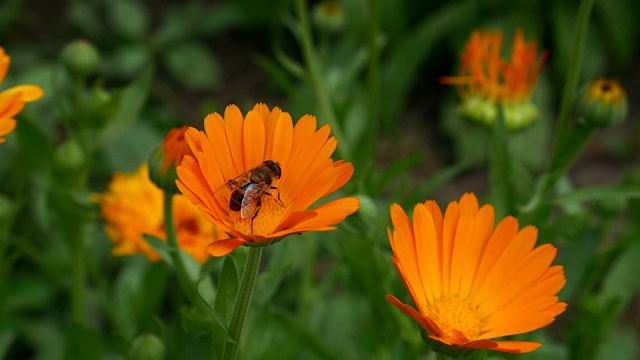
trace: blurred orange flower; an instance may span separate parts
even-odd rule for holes
[[[545,244],[534,249],[538,231],[530,225],[518,231],[518,221],[512,217],[505,217],[494,230],[494,208],[488,204],[479,209],[478,201],[474,194],[467,193],[457,202],[450,203],[444,215],[434,200],[415,205],[412,223],[399,205],[391,205],[391,215],[394,231],[387,230],[394,256],[392,260],[418,310],[402,303],[393,296],[387,295],[388,300],[418,323],[425,331],[434,350],[438,347],[448,350],[487,349],[512,353],[530,352],[540,347],[540,343],[521,341],[494,341],[493,338],[530,332],[550,324],[566,307],[566,303],[558,302],[557,294],[566,282],[562,266],[550,266],[558,251],[553,245]]]
[[[107,191],[94,197],[101,205],[101,215],[106,220],[105,231],[109,239],[114,245],[113,253],[118,256],[143,254],[153,261],[157,261],[159,257],[152,248],[144,239],[142,235],[147,234],[166,241],[163,216],[163,192],[149,180],[147,165],[143,164],[134,174],[116,173],[110,183]],[[207,246],[215,240],[226,237],[225,233],[215,228],[212,224],[205,220],[198,209],[187,199],[182,195],[173,195],[173,213],[179,247],[200,263],[204,263],[208,259],[209,255],[206,250]]]
[[[41,87],[33,85],[20,85],[0,92],[0,143],[5,142],[4,136],[12,132],[16,125],[16,121],[12,118],[19,113],[24,108],[25,103],[37,100],[43,96],[43,91]],[[10,57],[4,52],[4,48],[0,46],[0,85],[4,80],[10,64]]]
[[[543,51],[541,56],[537,58],[537,43],[533,41],[529,43],[525,42],[522,30],[517,30],[515,36],[509,61],[502,60],[501,51],[503,36],[501,32],[479,31],[474,31],[461,54],[461,64],[458,77],[442,77],[441,82],[445,84],[458,85],[463,99],[474,96],[478,96],[496,102],[508,102],[521,101],[530,98],[537,81],[538,76],[547,56],[547,52]]]
[[[161,171],[162,172],[166,171],[170,164],[174,164],[179,165],[185,155],[193,155],[184,137],[187,127],[186,125],[182,127],[170,130],[163,140],[162,144],[162,148],[165,155],[162,166]]]
[[[195,156],[186,156],[177,170],[179,179],[177,185],[181,192],[200,208],[207,219],[231,235],[231,239],[218,240],[209,246],[209,253],[215,256],[224,256],[243,244],[260,246],[274,242],[288,235],[311,231],[333,230],[335,225],[357,210],[359,206],[358,199],[351,197],[339,198],[309,210],[319,199],[332,193],[344,185],[353,174],[353,166],[349,163],[331,160],[331,156],[337,145],[336,138],[329,137],[330,129],[328,124],[318,129],[315,117],[304,115],[294,126],[290,115],[276,107],[271,110],[264,104],[258,104],[244,116],[235,105],[227,106],[224,117],[217,113],[208,115],[204,121],[205,132],[190,127],[184,135]],[[258,166],[268,159],[280,165],[281,177],[273,182],[274,189],[270,190],[270,195],[264,196],[255,217],[242,218],[239,211],[230,210],[230,196],[217,196],[215,192],[233,179]]]

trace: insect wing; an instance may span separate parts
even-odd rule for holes
[[[230,194],[235,190],[240,190],[248,181],[246,173],[240,175],[233,179],[228,181],[228,182],[216,190],[213,195],[214,198],[224,197]]]
[[[261,200],[267,192],[269,188],[269,184],[261,184],[251,183],[246,189],[242,203],[241,208],[241,218],[247,218],[252,217],[256,212],[261,204]]]

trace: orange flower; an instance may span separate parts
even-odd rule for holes
[[[306,114],[293,126],[291,115],[276,108],[270,111],[266,105],[258,104],[244,116],[235,105],[227,106],[223,117],[217,113],[208,115],[204,121],[205,132],[192,128],[187,129],[186,138],[195,156],[186,156],[177,170],[179,179],[177,185],[181,192],[200,208],[206,218],[230,234],[232,239],[219,240],[210,245],[208,251],[215,256],[224,256],[243,244],[260,246],[274,242],[288,235],[311,231],[333,230],[335,225],[357,210],[360,202],[354,197],[339,198],[312,209],[308,208],[321,198],[337,190],[347,182],[353,173],[352,164],[341,161],[333,161],[330,157],[337,145],[336,138],[329,137],[330,129],[328,124],[318,129],[315,117]],[[233,179],[261,164],[267,160],[278,163],[281,169],[281,177],[273,182],[274,189],[264,196],[255,218],[242,218],[239,211],[230,210],[228,194],[224,196],[217,196],[216,191]]]
[[[149,180],[147,166],[143,163],[135,173],[131,174],[116,173],[108,186],[108,191],[94,197],[101,205],[101,216],[106,220],[105,231],[109,239],[114,245],[113,253],[118,256],[143,254],[153,261],[157,261],[159,257],[152,248],[144,239],[142,235],[147,234],[166,241],[163,216],[163,192]],[[207,245],[219,238],[227,237],[223,232],[218,230],[203,218],[198,209],[187,199],[182,195],[173,195],[173,211],[178,243],[181,249],[201,263],[205,262],[209,256],[206,250]]]
[[[417,204],[413,211],[413,224],[398,204],[391,205],[391,215],[394,231],[387,230],[394,255],[392,260],[410,293],[417,310],[387,294],[387,300],[420,324],[434,345],[443,345],[448,350],[487,349],[512,353],[531,352],[542,344],[523,341],[494,341],[493,338],[529,332],[550,324],[567,307],[555,296],[566,283],[562,266],[549,266],[558,252],[554,246],[547,244],[534,248],[538,231],[530,225],[518,231],[518,221],[512,217],[504,218],[494,230],[494,209],[490,204],[479,208],[476,196],[467,192],[458,202],[451,202],[443,215],[435,200]]]
[[[478,96],[496,102],[509,102],[522,101],[530,98],[547,55],[546,50],[538,59],[537,54],[537,45],[536,41],[525,43],[522,30],[517,30],[515,36],[511,54],[509,63],[501,58],[502,32],[478,31],[473,32],[461,55],[461,64],[458,77],[442,77],[441,82],[445,84],[458,85],[463,99],[474,96]]]
[[[179,165],[185,155],[189,155],[194,156],[185,140],[184,136],[187,129],[186,125],[182,127],[170,130],[163,140],[162,145],[163,151],[165,155],[160,172],[166,171],[170,164]]]
[[[5,142],[4,136],[10,133],[16,127],[16,121],[12,118],[24,108],[25,103],[35,101],[42,97],[43,91],[39,86],[31,85],[20,85],[0,92],[0,143]],[[0,47],[0,85],[3,81],[9,68],[10,61],[10,57],[5,54],[3,47]]]

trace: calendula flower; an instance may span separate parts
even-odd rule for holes
[[[506,217],[494,228],[494,208],[490,205],[479,206],[476,196],[468,192],[457,202],[450,203],[444,215],[434,200],[415,205],[412,222],[399,205],[395,204],[390,208],[394,231],[387,230],[394,255],[392,259],[412,298],[417,310],[390,295],[386,297],[393,305],[407,314],[423,328],[424,334],[433,349],[450,355],[475,349],[485,349],[513,353],[529,352],[541,347],[540,343],[521,341],[495,341],[494,338],[530,332],[550,324],[567,306],[556,297],[566,282],[562,266],[550,266],[558,251],[554,246],[547,244],[536,247],[537,230],[529,225],[518,232],[518,221],[512,217]]]
[[[217,113],[209,114],[204,121],[204,132],[193,128],[188,129],[185,136],[194,155],[187,155],[177,170],[179,179],[177,185],[181,192],[200,208],[207,219],[231,235],[231,239],[218,240],[209,246],[209,252],[215,256],[224,256],[241,245],[262,246],[278,240],[288,235],[311,231],[333,230],[335,225],[357,210],[359,205],[358,199],[352,197],[340,198],[310,209],[313,204],[321,198],[334,192],[344,185],[352,175],[353,167],[350,163],[332,160],[331,156],[337,145],[336,138],[329,137],[330,129],[328,124],[318,129],[315,117],[305,114],[294,126],[290,115],[276,107],[271,110],[264,104],[258,104],[244,116],[235,105],[227,106],[224,117]],[[261,199],[254,214],[244,217],[241,204],[247,195],[252,182],[247,182],[247,175],[255,175],[257,166],[261,171],[258,177],[270,176],[270,187]],[[240,176],[234,183],[230,181]],[[221,192],[226,187],[230,189]]]
[[[461,54],[461,63],[458,77],[442,77],[441,82],[445,84],[457,85],[463,102],[462,109],[464,114],[473,120],[490,125],[494,124],[497,113],[497,106],[502,105],[507,126],[511,129],[516,129],[526,126],[537,117],[537,109],[530,100],[542,67],[546,59],[547,53],[537,56],[537,43],[533,41],[526,44],[522,30],[517,30],[513,44],[510,58],[507,62],[501,55],[502,41],[503,37],[501,32],[481,31],[474,31]]]
[[[16,86],[0,92],[0,143],[5,142],[4,136],[12,132],[16,125],[16,121],[13,117],[19,113],[24,108],[25,103],[35,101],[42,97],[43,91],[41,87],[33,85]],[[7,73],[10,63],[10,57],[4,52],[4,48],[0,46],[0,84],[2,83]]]
[[[176,167],[180,164],[185,155],[193,155],[184,137],[187,126],[170,130],[163,140],[159,147],[150,155],[149,163],[150,177],[153,183],[165,191],[173,193],[179,193],[175,183],[177,179]]]
[[[585,85],[581,89],[578,94],[577,112],[584,120],[588,124],[600,127],[604,127],[622,124],[628,113],[628,101],[624,90],[616,80],[610,79],[596,79]]]
[[[165,241],[166,237],[163,215],[163,192],[149,180],[147,164],[142,164],[134,174],[116,173],[109,184],[107,191],[94,197],[101,206],[101,215],[106,221],[105,232],[114,246],[113,253],[119,256],[143,254],[153,261],[157,261],[160,257],[143,238],[143,234],[151,235]],[[200,263],[205,262],[209,256],[206,250],[208,244],[218,239],[226,237],[224,233],[205,220],[198,209],[187,199],[182,195],[173,195],[173,213],[177,236],[178,246]]]

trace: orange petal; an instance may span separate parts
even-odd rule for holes
[[[305,219],[295,226],[296,229],[312,229],[336,224],[344,220],[349,215],[355,212],[359,207],[359,199],[351,197],[346,197],[331,201],[312,210],[317,215],[313,217]]]
[[[245,240],[236,238],[231,238],[233,239],[228,239],[218,240],[214,242],[207,246],[208,253],[215,257],[219,257],[227,255],[238,247],[246,242]]]
[[[287,113],[283,113],[278,118],[276,122],[273,138],[273,144],[274,144],[272,152],[267,150],[266,154],[274,161],[278,162],[285,168],[289,165],[289,161],[293,138],[293,126],[291,116]],[[267,137],[267,141],[271,138]]]
[[[210,161],[213,166],[218,166],[222,175],[220,183],[213,184],[216,188],[222,186],[228,181],[242,174],[236,170],[227,138],[225,123],[224,119],[219,114],[215,113],[207,116],[204,121],[204,126],[206,133],[206,135],[214,156]]]
[[[16,126],[16,122],[14,119],[0,118],[0,136],[3,136],[8,134],[12,131],[13,131]]]
[[[399,301],[398,299],[391,295],[387,295],[386,298],[396,307],[412,318],[415,321],[431,335],[435,335],[438,336],[442,335],[442,332],[436,324],[432,320],[428,318],[423,316],[419,313],[413,308]]]
[[[238,107],[234,105],[230,105],[225,109],[224,118],[225,132],[227,139],[231,156],[235,170],[235,174],[239,175],[250,169],[244,167],[244,162],[243,127],[244,119]]]
[[[265,144],[265,130],[263,121],[258,112],[250,111],[247,115],[244,124],[244,169],[250,169],[256,167],[265,160],[264,156]]]
[[[542,346],[542,344],[534,342],[518,341],[496,341],[495,343],[499,346],[491,349],[494,350],[509,353],[527,353],[535,350]]]
[[[416,254],[419,259],[418,266],[419,274],[422,281],[426,297],[431,303],[442,296],[442,292],[440,278],[440,270],[439,251],[437,242],[435,225],[430,213],[424,205],[419,202],[414,208],[413,217],[413,221],[415,241],[415,248]]]
[[[17,94],[20,101],[25,102],[31,102],[39,99],[43,96],[44,92],[40,86],[32,85],[19,85],[21,86],[16,86],[3,91],[1,95],[10,95]]]

